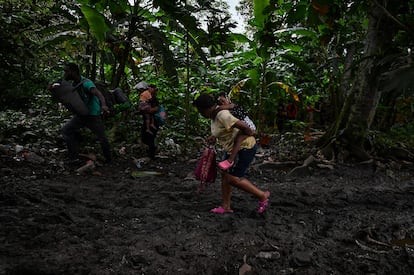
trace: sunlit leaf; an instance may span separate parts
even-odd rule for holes
[[[237,83],[233,86],[232,87],[228,95],[229,98],[232,98],[234,96],[239,96],[241,89],[250,78],[245,78]]]
[[[295,101],[299,102],[300,100],[298,94],[294,92],[291,88],[291,87],[284,83],[280,82],[273,82],[267,85],[269,87],[273,85],[276,85],[280,87],[287,93],[291,95]]]
[[[246,43],[251,42],[246,36],[242,34],[237,34],[235,33],[230,35],[233,39],[234,40],[242,43]]]
[[[303,48],[302,47],[301,45],[295,44],[286,44],[286,43],[282,45],[283,48],[294,52],[301,52]]]
[[[95,9],[85,5],[81,7],[82,12],[84,15],[89,25],[91,33],[93,34],[98,41],[105,41],[106,34],[110,29],[106,23],[105,18],[104,16]]]
[[[269,0],[254,0],[254,25],[256,25],[259,29],[263,29],[264,28],[264,24],[267,18],[267,14],[266,16],[265,11],[266,8],[269,4]]]

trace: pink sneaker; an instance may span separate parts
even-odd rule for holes
[[[232,162],[227,161],[229,160],[226,160],[222,161],[218,163],[218,167],[223,170],[227,170],[233,166],[234,165],[234,161]]]

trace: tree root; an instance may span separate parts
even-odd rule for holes
[[[384,254],[389,253],[389,251],[379,250],[374,249],[367,246],[363,244],[357,240],[355,240],[355,242],[359,247],[365,251],[366,251],[378,254]]]

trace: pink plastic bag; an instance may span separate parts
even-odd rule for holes
[[[197,192],[200,193],[206,184],[210,184],[215,182],[217,176],[216,157],[216,153],[214,149],[212,148],[206,148],[203,153],[200,159],[194,172],[195,178],[200,181],[200,184],[198,188]]]

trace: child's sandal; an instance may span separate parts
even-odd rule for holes
[[[257,209],[258,214],[263,214],[261,213],[265,212],[266,208],[268,205],[269,204],[270,192],[266,191],[268,192],[264,192],[267,194],[267,198],[263,201],[259,201],[259,205],[258,210]]]
[[[218,167],[223,170],[227,170],[233,166],[234,165],[234,161],[232,162],[227,161],[229,160],[226,160],[222,161],[218,163]]]
[[[221,206],[219,206],[219,207],[211,209],[210,212],[213,213],[218,214],[231,213],[235,212],[231,209],[226,209]]]

